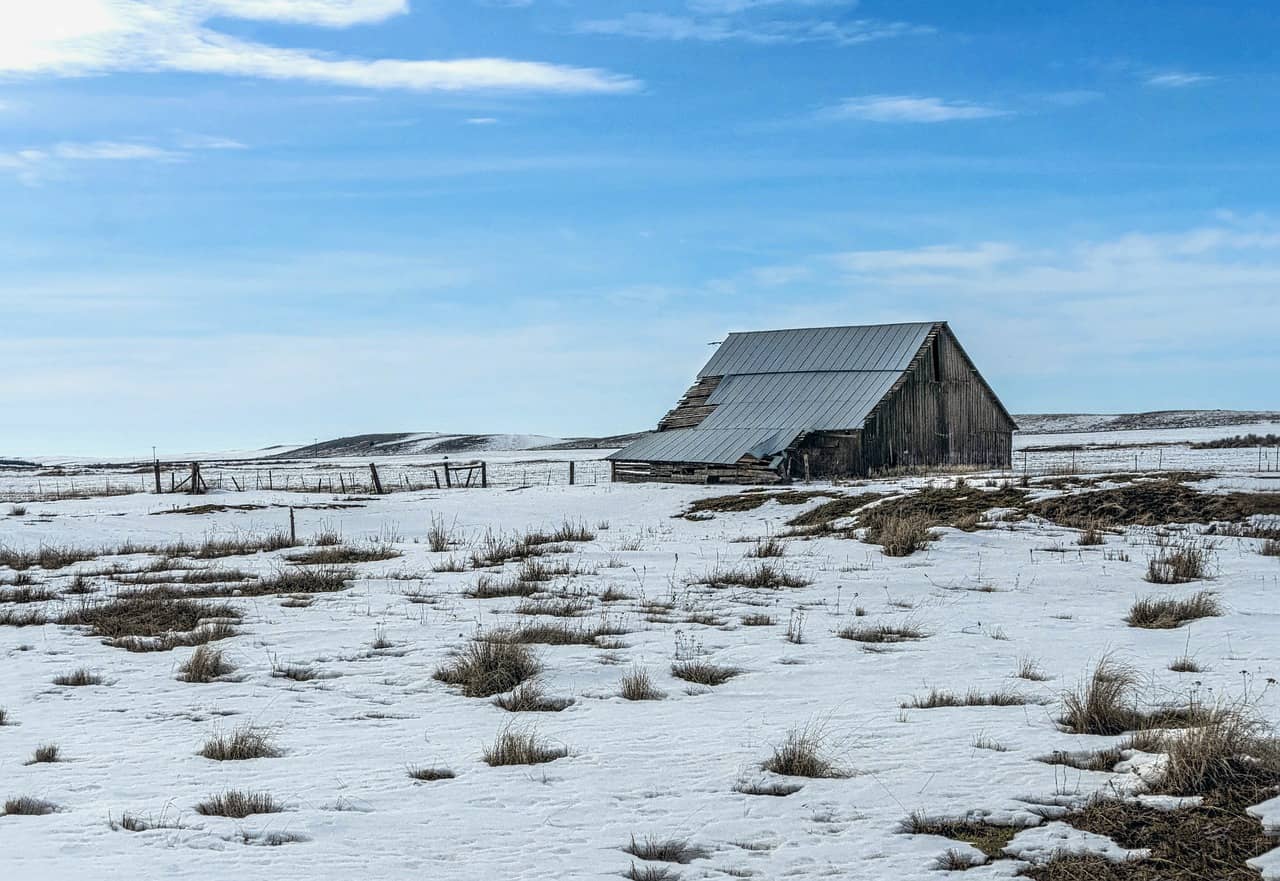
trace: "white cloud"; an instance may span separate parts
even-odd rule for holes
[[[726,15],[709,17],[632,12],[616,18],[589,20],[578,23],[576,30],[581,33],[681,42],[718,42],[737,41],[763,45],[819,42],[852,45],[901,36],[933,33],[932,29],[903,22],[864,19],[841,21],[789,18],[757,21]]]
[[[72,163],[119,162],[180,162],[190,155],[184,150],[211,149],[228,149],[221,145],[238,143],[227,139],[205,138],[201,141],[184,139],[181,143],[183,150],[176,150],[140,142],[103,140],[87,142],[61,142],[48,146],[0,153],[0,170],[13,174],[20,182],[29,186],[39,185],[48,179],[64,175]]]
[[[846,99],[839,104],[820,112],[822,117],[830,119],[853,119],[885,123],[932,123],[990,118],[1011,115],[1012,111],[968,102],[950,101],[935,97],[874,95]]]
[[[172,71],[305,81],[363,88],[426,91],[503,90],[574,93],[609,93],[633,91],[641,85],[632,78],[597,69],[500,58],[471,58],[444,60],[363,59],[338,57],[310,50],[287,48],[240,39],[205,26],[207,21],[218,16],[340,27],[379,22],[408,10],[402,0],[154,0],[42,0],[38,3],[7,4],[0,11],[0,74],[74,76],[109,73]]]
[[[1164,88],[1179,88],[1202,84],[1213,81],[1215,77],[1203,74],[1188,72],[1175,72],[1156,73],[1148,76],[1144,82],[1149,86]]]

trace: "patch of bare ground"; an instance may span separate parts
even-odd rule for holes
[[[786,525],[790,528],[783,537],[813,537],[837,532],[836,522],[856,515],[859,510],[872,502],[882,499],[884,494],[876,493],[861,493],[850,495],[843,495],[818,505],[810,510],[788,520]]]
[[[166,651],[176,647],[197,645],[235,635],[235,629],[229,622],[238,621],[242,616],[236,608],[224,603],[209,603],[173,596],[162,590],[151,589],[99,603],[87,602],[64,614],[57,623],[87,628],[92,635],[102,637],[108,644],[134,651]]]
[[[784,505],[798,505],[820,497],[830,497],[837,494],[832,491],[800,491],[788,490],[776,492],[769,492],[754,487],[736,494],[717,496],[694,500],[687,509],[677,516],[692,520],[707,519],[707,516],[717,513],[730,513],[756,510],[769,501],[775,501]]]
[[[919,835],[933,835],[967,843],[982,853],[988,860],[1001,859],[1004,855],[1004,849],[1022,827],[1010,825],[996,825],[977,818],[968,817],[959,819],[931,818],[919,811],[911,814],[901,827],[903,833]],[[958,867],[969,868],[972,864]]]
[[[1136,483],[1116,488],[1074,493],[1030,503],[1026,507],[1029,512],[1067,526],[1082,528],[1091,523],[1102,523],[1118,526],[1140,525],[1151,526],[1173,523],[1211,524],[1217,522],[1243,522],[1256,515],[1280,514],[1280,493],[1252,493],[1248,492],[1212,493],[1194,489],[1174,480],[1163,479]]]

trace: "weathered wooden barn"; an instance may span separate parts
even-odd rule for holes
[[[731,333],[699,374],[695,383],[652,432],[610,456],[614,480],[708,483],[774,483],[797,479],[863,476],[895,470],[945,465],[1009,467],[1015,423],[944,321],[916,323]]]

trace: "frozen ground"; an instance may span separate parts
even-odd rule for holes
[[[646,864],[621,850],[633,837],[687,838],[707,855],[671,869],[685,878],[932,879],[936,861],[955,841],[899,831],[910,813],[1039,824],[1014,836],[1011,851],[1030,861],[1066,847],[1116,853],[1115,846],[1036,816],[1040,805],[1133,785],[1134,774],[1079,771],[1036,761],[1049,753],[1107,747],[1121,738],[1069,735],[1054,722],[1060,696],[1108,651],[1138,666],[1147,701],[1245,699],[1273,723],[1280,712],[1280,559],[1259,555],[1257,539],[1218,537],[1204,584],[1162,588],[1142,580],[1157,531],[1137,526],[1108,536],[1103,547],[1078,547],[1077,532],[1033,517],[973,533],[944,528],[928,549],[904,558],[886,557],[877,546],[846,538],[792,539],[775,565],[812,583],[792,589],[708,588],[707,573],[759,565],[745,540],[776,534],[823,498],[691,520],[675,517],[695,500],[737,489],[599,483],[397,493],[381,497],[251,490],[192,497],[135,494],[0,507],[0,546],[111,547],[258,535],[286,527],[292,505],[300,540],[336,531],[348,546],[394,548],[399,557],[354,565],[357,576],[345,591],[315,595],[310,606],[272,595],[229,599],[243,615],[237,636],[214,643],[237,669],[218,681],[197,685],[176,678],[193,649],[132,653],[62,625],[0,626],[0,800],[25,795],[58,805],[49,816],[0,816],[0,864],[15,878],[376,879],[610,878]],[[562,712],[512,713],[433,679],[434,671],[479,632],[557,618],[516,613],[520,599],[466,597],[483,573],[434,571],[449,557],[463,562],[487,537],[554,529],[569,520],[595,535],[547,558],[575,570],[546,583],[545,591],[587,606],[571,626],[607,625],[626,632],[595,645],[537,646],[546,693],[574,700]],[[1203,587],[1218,593],[1226,613],[1168,630],[1131,629],[1123,620],[1135,598]],[[820,727],[830,756],[851,775],[840,779],[778,778],[759,767],[792,728]],[[481,753],[511,723],[568,749],[569,756],[544,764],[490,768]],[[197,755],[207,738],[249,724],[271,731],[283,756],[220,763]],[[196,814],[195,804],[229,788],[268,792],[287,809],[237,820]],[[156,556],[134,554],[28,571],[37,587],[65,591],[78,573],[147,568]],[[1032,701],[1020,706],[901,709],[933,687],[955,691],[1014,691]],[[926,638],[869,649],[836,634],[849,623],[916,625]],[[267,576],[289,568],[286,549],[186,564]],[[688,657],[737,668],[741,673],[712,689],[672,677],[671,663]],[[624,674],[646,668],[666,699],[633,703],[617,695]],[[1274,482],[1239,471],[1202,484],[1213,491],[1274,489]],[[53,617],[85,601],[70,595],[39,603],[0,603],[0,611],[38,609]],[[1011,877],[1026,863],[1008,858],[966,872],[970,879]],[[803,787],[786,797],[744,794],[734,786],[782,781]],[[832,490],[837,493],[914,491],[927,481],[914,479]],[[82,667],[99,674],[103,685],[57,686],[53,678]],[[408,777],[409,767],[448,767],[455,778],[422,784]],[[433,553],[426,540],[433,519],[450,531],[454,547]],[[122,590],[119,580],[100,573],[87,578],[99,599]],[[39,745],[58,744],[61,762],[25,764]],[[159,827],[133,833],[118,827],[125,812]],[[1032,659],[1050,678],[1031,682],[1013,674]],[[1192,656],[1203,672],[1172,673],[1171,660]],[[272,675],[289,665],[313,671],[310,682]],[[1280,879],[1280,853],[1259,862]],[[763,613],[773,623],[747,627],[742,620]],[[1257,810],[1280,823],[1275,800]],[[173,511],[190,505],[214,505],[202,514]],[[0,582],[18,575],[0,565]]]

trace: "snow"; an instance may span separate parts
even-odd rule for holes
[[[1100,790],[1133,784],[1132,774],[1079,771],[1036,761],[1056,751],[1094,750],[1120,739],[1064,734],[1053,721],[1058,697],[1108,651],[1140,667],[1151,700],[1249,698],[1272,722],[1280,720],[1280,689],[1264,687],[1280,670],[1280,566],[1248,539],[1219,539],[1212,583],[1228,613],[1168,631],[1129,629],[1122,620],[1135,597],[1164,592],[1142,581],[1154,532],[1134,527],[1101,548],[1077,548],[1073,531],[1032,519],[970,534],[946,528],[926,552],[896,560],[857,540],[791,541],[781,565],[814,581],[808,587],[778,591],[714,590],[686,583],[719,566],[746,564],[743,538],[775,534],[806,507],[776,504],[696,523],[675,517],[692,500],[737,489],[600,483],[397,493],[329,509],[335,495],[259,491],[214,493],[198,499],[140,494],[28,504],[25,516],[0,516],[0,544],[20,548],[173,541],[285,527],[293,505],[300,537],[335,528],[351,543],[391,538],[401,558],[359,565],[355,586],[292,609],[273,596],[230,600],[245,614],[241,635],[217,644],[238,669],[227,681],[190,685],[174,675],[192,650],[132,654],[58,625],[0,629],[0,701],[13,723],[0,728],[0,798],[31,794],[60,805],[52,816],[0,817],[0,848],[8,875],[25,878],[522,879],[619,877],[635,859],[620,849],[634,836],[686,837],[711,854],[677,870],[685,877],[935,879],[935,859],[960,843],[899,831],[911,811],[942,818],[977,814],[1023,826],[1010,850],[1027,860],[1066,848],[1124,857],[1112,843],[1039,817]],[[475,600],[462,595],[478,573],[436,573],[424,536],[433,516],[452,527],[464,546],[491,531],[509,534],[580,521],[597,534],[566,558],[595,573],[570,578],[572,589],[616,589],[633,596],[602,613],[629,627],[619,647],[541,647],[546,690],[575,700],[561,713],[511,714],[432,679],[432,672],[475,632],[516,622],[515,599]],[[787,798],[735,793],[738,781],[773,778],[758,766],[792,726],[818,725],[849,778],[809,781]],[[491,768],[481,760],[481,749],[513,721],[569,748],[571,756],[548,764]],[[248,723],[271,728],[286,755],[243,762],[213,762],[196,754],[209,735]],[[287,812],[234,820],[196,815],[193,804],[227,788],[263,790],[288,804]],[[935,686],[956,691],[1014,689],[1043,704],[903,710],[899,704]],[[873,653],[834,633],[850,621],[916,623],[930,636]],[[692,689],[668,673],[677,652],[692,652],[744,672],[713,689]],[[619,679],[636,665],[648,668],[667,699],[632,703],[617,697]],[[637,606],[645,599],[672,602],[678,619],[696,613],[718,616],[725,625],[647,622]],[[268,575],[283,565],[279,551],[215,562]],[[108,684],[77,688],[53,686],[53,677],[82,666],[102,672]],[[134,833],[111,828],[125,811],[182,825]],[[325,676],[306,683],[272,677],[273,664],[311,664]],[[408,765],[448,766],[456,779],[417,784],[406,775]],[[1033,657],[1052,678],[1042,683],[1012,678],[1020,657]],[[1010,877],[1018,863],[1001,859],[967,872],[969,879]],[[265,506],[195,515],[171,512],[175,503]],[[38,744],[60,745],[65,763],[23,765]],[[38,576],[54,588],[102,563],[88,562]],[[1187,653],[1209,669],[1196,675],[1170,672],[1167,663]],[[854,491],[914,489],[925,481],[914,479],[862,486]],[[785,639],[788,619],[803,614],[803,642]],[[742,614],[773,614],[774,626],[741,626]],[[1266,489],[1268,482],[1237,473],[1230,485]],[[299,836],[295,843],[261,846],[272,832]],[[1257,861],[1280,879],[1275,853]],[[978,748],[978,738],[1000,743],[1007,751]],[[370,647],[380,631],[393,647]]]

